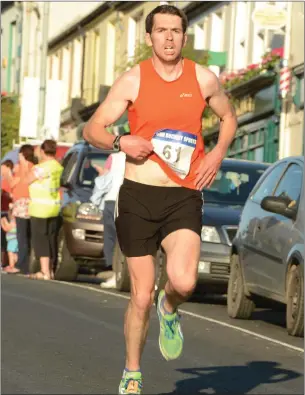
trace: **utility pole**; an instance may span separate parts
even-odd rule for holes
[[[43,1],[43,16],[41,21],[42,25],[42,34],[41,55],[40,74],[39,100],[38,123],[38,135],[40,139],[44,139],[43,132],[44,120],[45,110],[46,88],[47,77],[46,72],[47,74],[47,64],[48,42],[49,19],[50,1]]]

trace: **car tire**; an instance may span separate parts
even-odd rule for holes
[[[57,266],[54,275],[55,280],[64,281],[75,281],[77,277],[79,268],[78,264],[70,254],[65,241],[64,231],[62,227],[59,232],[58,239],[58,245]]]
[[[242,319],[250,319],[251,315],[255,308],[254,302],[245,294],[244,287],[244,282],[240,263],[238,255],[235,254],[231,256],[230,273],[228,285],[227,300],[227,310],[228,314],[231,318]]]
[[[118,241],[116,241],[113,257],[113,267],[116,277],[116,289],[121,292],[129,292],[130,290],[130,279],[128,267],[126,259],[120,248]]]
[[[304,336],[304,278],[302,269],[301,265],[292,265],[289,269],[287,276],[287,289],[286,293],[287,297],[286,318],[286,324],[287,330],[289,335],[293,336],[300,337]]]

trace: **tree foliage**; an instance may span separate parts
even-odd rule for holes
[[[1,147],[2,145],[1,154],[2,157],[9,151],[13,148],[13,143],[18,137],[19,132],[20,110],[17,97],[2,97],[1,100]]]

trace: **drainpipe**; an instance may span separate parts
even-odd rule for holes
[[[279,150],[279,159],[289,156],[290,152],[290,131],[287,127],[287,118],[289,106],[290,95],[289,93],[284,97],[282,97],[282,106],[280,120]],[[287,21],[285,34],[284,53],[283,66],[290,66],[290,61],[291,55],[290,53],[291,49],[291,31],[292,13],[292,9],[293,3],[289,1],[287,4]]]

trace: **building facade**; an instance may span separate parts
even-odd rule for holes
[[[284,57],[287,62],[286,66],[288,70],[287,77],[290,78],[290,84],[288,85],[288,91],[286,96],[283,100],[281,119],[280,144],[280,151],[279,156],[282,158],[291,155],[304,155],[304,2],[290,2],[288,10],[288,27],[289,33],[286,37]]]
[[[285,39],[285,34],[298,35],[299,23],[289,31],[284,28],[269,30],[260,28],[251,17],[257,7],[261,7],[267,2],[208,2],[171,2],[184,10],[190,22],[188,31],[189,41],[196,52],[208,55],[208,65],[220,78],[237,111],[238,119],[238,132],[228,154],[232,157],[244,158],[272,162],[280,156],[280,134],[283,102],[279,93],[281,61]],[[106,95],[117,76],[128,66],[128,61],[138,57],[143,47],[145,32],[145,17],[158,4],[154,2],[98,2],[82,16],[79,13],[64,24],[50,35],[48,46],[47,79],[61,80],[63,88],[61,98],[61,139],[74,141],[77,125],[88,120]],[[207,151],[213,148],[217,141],[219,130],[216,117],[207,111],[203,118],[202,127]],[[302,103],[302,65],[304,61],[304,53],[300,53],[299,58],[293,57],[293,70],[297,78],[295,86]],[[286,117],[286,122],[298,137],[300,127],[296,125],[296,116],[302,122],[302,105],[294,104],[295,113]],[[126,113],[117,123],[115,131],[121,133],[126,130]],[[280,7],[287,9],[288,2],[274,2]]]

